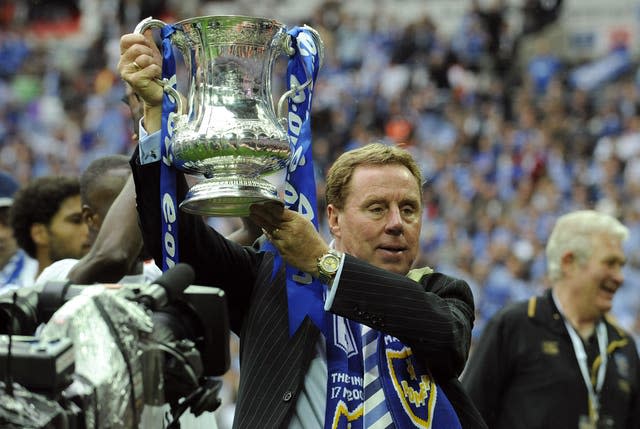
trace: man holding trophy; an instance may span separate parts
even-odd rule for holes
[[[333,241],[328,245],[317,231],[309,116],[314,80],[321,62],[322,44],[313,30],[307,27],[285,31],[275,21],[246,17],[200,17],[162,27],[162,55],[144,27],[121,37],[119,72],[146,103],[140,144],[131,161],[136,186],[137,206],[145,243],[155,259],[169,266],[178,260],[194,266],[197,284],[223,288],[228,299],[231,327],[240,337],[241,373],[234,428],[482,428],[487,427],[458,381],[468,355],[475,309],[471,292],[466,282],[426,269],[410,270],[417,255],[422,218],[422,176],[409,152],[375,143],[340,156],[327,177],[327,212]],[[260,249],[241,246],[226,239],[197,216],[189,215],[250,216],[265,232]],[[273,48],[290,55],[287,82],[290,90],[284,95],[275,114],[268,99]],[[191,76],[184,99],[173,88],[169,39],[180,48]],[[287,170],[283,204],[262,177],[283,166]],[[279,126],[282,100],[288,101],[287,149],[283,149]],[[201,187],[189,190],[183,174],[175,170],[204,175]]]

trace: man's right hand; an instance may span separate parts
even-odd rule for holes
[[[150,133],[160,129],[160,121],[163,91],[162,87],[157,81],[161,76],[162,57],[153,40],[151,30],[147,30],[146,34],[124,34],[120,40],[120,60],[118,64],[118,70],[123,80],[127,82],[144,102],[144,119],[145,129]]]
[[[257,226],[261,227],[271,242],[278,250],[285,261],[295,267],[316,277],[318,276],[317,262],[319,257],[328,252],[329,246],[315,228],[312,222],[299,213],[288,209],[284,209],[282,204],[271,202],[251,204],[250,209],[250,218]]]

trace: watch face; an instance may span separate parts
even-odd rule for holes
[[[323,257],[322,266],[323,270],[329,273],[334,273],[337,271],[339,264],[339,258],[338,258],[334,255],[327,255],[324,259]]]

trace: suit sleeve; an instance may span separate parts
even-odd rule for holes
[[[330,311],[369,326],[386,334],[393,335],[412,348],[415,355],[424,361],[436,379],[445,379],[459,376],[465,364],[469,351],[474,314],[473,298],[469,287],[464,281],[437,273],[426,276],[418,283],[403,276],[386,271],[351,256],[347,255],[343,267],[337,292]]]
[[[462,384],[490,428],[496,423],[496,417],[502,405],[501,395],[504,390],[504,383],[510,372],[510,364],[514,360],[508,355],[508,348],[503,344],[504,334],[504,316],[500,311],[487,324],[480,339],[471,354],[462,378]]]
[[[250,248],[246,248],[226,239],[207,224],[202,217],[178,211],[178,239],[179,261],[193,266],[196,275],[195,284],[219,287],[225,290],[229,307],[231,328],[238,333],[241,321],[254,284],[259,257],[257,253]],[[160,162],[140,165],[137,147],[130,161],[135,184],[137,212],[145,246],[158,265],[162,266],[162,254],[160,186]],[[183,200],[188,189],[184,174],[178,173],[176,195],[178,203]]]

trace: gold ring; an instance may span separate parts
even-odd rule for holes
[[[142,69],[142,67],[135,61],[133,61],[132,64],[138,71]]]

